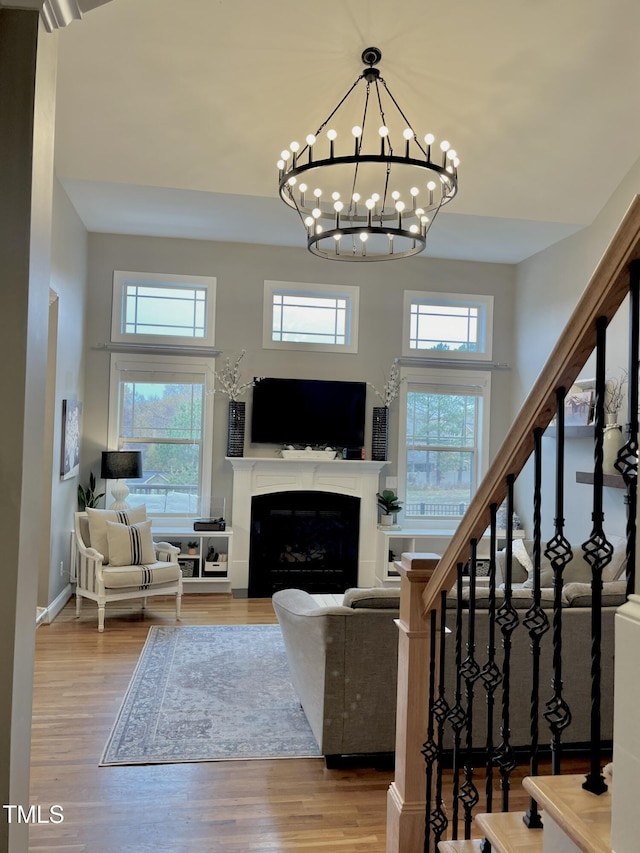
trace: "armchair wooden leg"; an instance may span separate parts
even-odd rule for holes
[[[143,597],[142,600],[142,610],[145,610],[147,606],[147,597]]]
[[[179,593],[177,594],[176,595],[176,621],[180,621],[181,613],[181,594]]]
[[[103,603],[98,605],[98,632],[104,632],[105,610],[105,604]]]
[[[76,618],[77,618],[81,615],[82,601],[82,597],[76,590]]]

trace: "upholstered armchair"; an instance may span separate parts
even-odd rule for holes
[[[98,632],[104,631],[105,609],[107,602],[141,598],[144,609],[148,595],[176,595],[176,619],[179,621],[182,591],[182,574],[177,558],[180,549],[166,542],[154,543],[151,534],[151,522],[146,520],[146,507],[122,511],[89,509],[75,514],[76,561],[76,616],[80,615],[83,597],[95,601],[98,607]]]

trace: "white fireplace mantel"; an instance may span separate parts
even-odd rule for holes
[[[377,510],[376,495],[379,489],[379,473],[388,462],[381,461],[351,460],[289,459],[262,457],[226,457],[233,467],[232,523],[234,532],[233,560],[231,567],[231,584],[233,589],[247,589],[249,580],[249,552],[251,521],[251,501],[253,496],[286,491],[320,491],[349,495],[360,499],[360,529],[359,540],[358,585],[364,587],[375,585]]]

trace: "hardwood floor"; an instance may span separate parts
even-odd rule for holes
[[[175,624],[172,598],[153,597],[144,615],[136,601],[108,606],[105,633],[98,634],[96,607],[85,601],[81,618],[76,620],[73,600],[52,624],[37,629],[32,735],[31,804],[40,805],[43,821],[52,805],[63,806],[64,821],[30,826],[30,851],[58,853],[120,853],[154,851],[161,853],[325,853],[385,853],[386,794],[393,772],[366,765],[327,771],[323,759],[239,761],[101,768],[98,763],[151,624]],[[234,599],[229,595],[191,595],[184,596],[182,625],[276,623],[270,599]],[[530,802],[519,781],[529,769],[523,765],[512,776],[511,808],[525,810]],[[566,772],[582,773],[586,762],[572,762]]]
[[[327,770],[322,759],[217,762],[154,766],[98,767],[98,762],[151,624],[175,624],[172,599],[153,597],[144,616],[136,603],[109,606],[104,634],[97,633],[96,608],[84,602],[82,618],[75,620],[75,602],[70,602],[53,624],[39,627],[36,638],[31,777],[32,803],[41,805],[44,820],[52,804],[63,806],[64,822],[34,825],[30,829],[30,851],[65,853],[108,853],[149,850],[176,853],[246,853],[251,851],[323,853],[334,851],[384,853],[386,793],[393,774],[371,767]],[[241,600],[227,595],[188,595],[183,597],[183,624],[263,624],[276,622],[270,599]]]

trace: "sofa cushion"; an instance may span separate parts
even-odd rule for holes
[[[592,602],[592,592],[590,583],[569,583],[564,586],[563,591],[563,595],[569,607],[590,607]],[[620,606],[626,602],[626,589],[627,585],[626,580],[620,580],[603,583],[602,596],[602,607],[613,607]]]
[[[146,505],[121,511],[117,510],[105,510],[90,508],[86,509],[89,525],[90,546],[103,555],[104,563],[109,563],[109,554],[107,536],[107,521],[128,524],[132,524],[146,520]]]
[[[527,575],[522,583],[522,587],[532,589],[534,584],[533,575],[533,540],[514,540],[512,547],[513,558],[512,563],[512,581],[514,586],[520,583],[520,574],[526,571]],[[563,583],[591,583],[591,568],[584,558],[584,551],[581,544],[572,547],[572,558],[565,567],[563,574]],[[618,537],[609,537],[610,543],[614,549],[610,563],[603,569],[603,582],[616,581],[624,575],[626,566],[625,555],[625,540]],[[540,563],[540,581],[542,589],[553,586],[553,570],[551,562],[544,554],[547,544],[543,542]],[[504,563],[504,551],[501,551],[502,559],[500,563]],[[502,571],[504,579],[504,566],[500,565]]]
[[[354,609],[399,609],[400,599],[400,593],[399,589],[374,588],[367,588],[363,589],[355,588],[351,588],[345,592],[342,605]]]
[[[154,563],[156,558],[151,531],[151,521],[147,520],[130,525],[107,521],[107,538],[110,558],[109,563],[113,566],[141,565]]]
[[[145,589],[152,586],[175,583],[182,573],[178,564],[159,561],[145,565],[116,567],[110,565],[104,568],[103,573],[105,588],[110,589],[122,589],[126,588]]]

